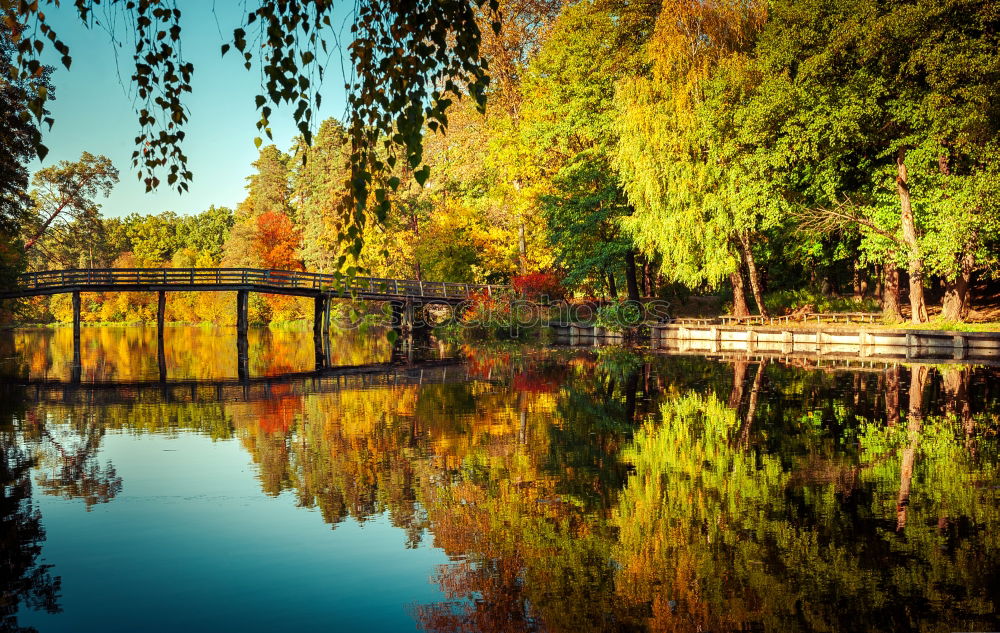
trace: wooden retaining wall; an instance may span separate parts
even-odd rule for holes
[[[834,356],[894,360],[930,360],[1000,363],[1000,332],[966,332],[935,330],[896,330],[865,328],[852,329],[794,328],[739,326],[665,324],[647,326],[641,330],[641,341],[647,342],[655,349],[680,352],[704,353],[743,352],[748,354],[767,353],[786,355]],[[551,324],[558,337],[569,337],[571,343],[614,343],[624,341],[623,336],[598,327],[578,324]]]

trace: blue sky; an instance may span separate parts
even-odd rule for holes
[[[182,42],[185,59],[194,64],[193,93],[186,96],[189,115],[184,146],[194,178],[189,192],[181,195],[166,187],[148,195],[131,162],[134,138],[138,130],[130,81],[133,62],[128,44],[119,50],[117,61],[108,33],[99,26],[89,30],[78,21],[72,2],[63,2],[60,9],[47,8],[49,22],[70,48],[73,60],[70,72],[58,63],[58,54],[49,46],[43,61],[56,67],[53,78],[57,99],[49,105],[56,122],[51,131],[43,130],[49,153],[43,163],[34,162],[33,169],[63,160],[77,160],[83,150],[108,156],[120,172],[121,180],[109,198],[102,201],[105,216],[119,216],[134,212],[153,213],[169,210],[181,213],[196,213],[213,205],[234,206],[244,197],[246,180],[258,152],[252,141],[257,134],[254,97],[260,90],[260,74],[256,67],[247,72],[232,52],[222,59],[219,49],[243,19],[236,0],[179,0],[182,16]],[[339,52],[333,53],[324,84],[322,105],[317,121],[344,114],[344,95]],[[274,144],[286,150],[297,132],[288,108],[271,116]]]

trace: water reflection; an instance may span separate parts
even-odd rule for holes
[[[16,411],[17,402],[7,399],[0,399],[0,480],[4,494],[0,502],[0,536],[2,540],[3,561],[0,576],[0,630],[29,633],[35,629],[18,626],[18,612],[27,609],[58,614],[60,579],[52,573],[52,565],[42,562],[42,552],[45,534],[40,515],[33,502],[31,472],[34,461],[19,432],[11,422],[14,417],[22,415],[23,411]]]
[[[158,340],[156,327],[108,326],[81,328],[80,367],[74,368],[73,337],[71,328],[30,328],[0,331],[0,376],[90,383],[97,382],[153,380],[213,380],[281,375],[293,372],[313,371],[321,367],[365,364],[391,361],[395,350],[381,328],[339,332],[325,350],[325,356],[318,363],[313,339],[299,330],[250,328],[242,350],[233,328],[176,326],[167,326],[163,339]],[[423,354],[448,355],[452,352],[446,345],[434,350],[422,349]]]
[[[57,608],[58,579],[40,558],[44,532],[31,500],[32,476],[40,491],[80,500],[87,507],[127,495],[128,487],[102,450],[102,438],[117,434],[199,434],[215,440],[238,442],[254,462],[259,488],[266,496],[290,496],[334,527],[386,517],[399,536],[383,546],[404,549],[433,544],[452,561],[437,568],[432,578],[441,599],[406,605],[417,626],[426,631],[997,630],[1000,595],[998,412],[992,371],[959,366],[884,366],[865,371],[807,371],[777,362],[723,361],[666,357],[614,348],[592,351],[507,346],[455,349],[463,363],[408,368],[393,381],[307,378],[256,384],[256,392],[137,391],[135,387],[95,400],[35,397],[19,386],[1,425],[5,460],[5,524],[16,513],[4,551],[16,552],[7,575],[21,579],[4,608],[11,623],[20,611]],[[284,362],[294,370],[310,364],[295,345],[273,340],[260,345],[264,376]],[[50,340],[46,350],[29,349],[20,369],[35,377],[59,357],[61,342]],[[360,364],[381,353],[377,340],[368,354],[344,355]],[[120,367],[96,372],[121,378],[129,375]],[[254,631],[253,617],[232,625]],[[126,365],[142,377],[149,374],[143,366]]]

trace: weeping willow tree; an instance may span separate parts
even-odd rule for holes
[[[748,116],[741,105],[761,80],[746,55],[766,19],[766,2],[689,2],[666,0],[647,48],[652,73],[618,83],[616,128],[621,137],[615,162],[635,213],[621,222],[645,254],[662,258],[662,271],[673,280],[692,287],[715,286],[728,277],[734,289],[734,313],[749,314],[743,294],[745,271],[761,314],[765,313],[760,272],[754,254],[754,245],[778,215],[770,181],[761,172],[754,139],[737,125]]]

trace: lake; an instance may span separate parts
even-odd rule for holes
[[[255,329],[242,364],[232,329],[168,327],[160,356],[154,327],[84,327],[77,371],[69,327],[0,331],[3,512],[2,630],[20,631],[538,631],[1000,631],[1000,385],[996,369],[955,364],[838,366],[834,363],[669,356],[643,349],[562,347],[507,342],[477,345],[425,343],[400,351],[380,331],[336,334],[319,370],[310,332]]]

